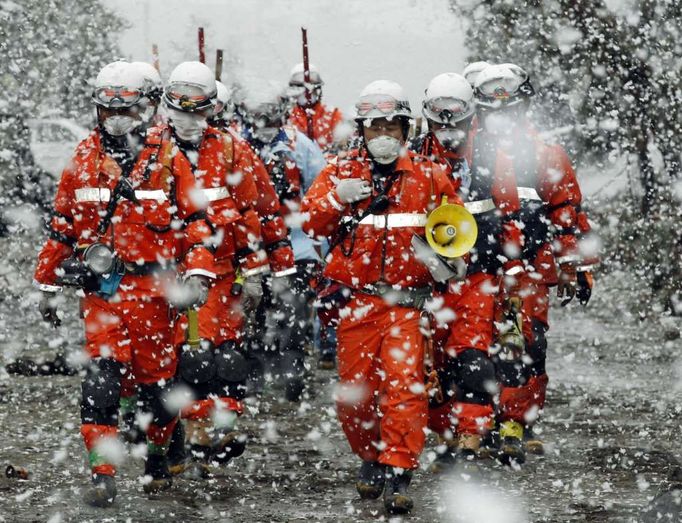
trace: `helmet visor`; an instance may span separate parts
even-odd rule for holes
[[[424,114],[428,119],[438,123],[452,125],[461,120],[471,115],[472,111],[472,104],[456,98],[450,97],[439,97],[434,99],[426,100],[423,105]]]
[[[357,117],[361,118],[370,117],[389,117],[398,113],[409,113],[410,110],[409,103],[388,96],[378,95],[380,96],[373,95],[360,98],[361,99],[355,104]]]
[[[137,89],[132,89],[124,87],[115,87],[103,87],[97,88],[94,92],[93,97],[96,104],[109,108],[125,108],[130,107],[139,102],[143,94],[141,90]]]

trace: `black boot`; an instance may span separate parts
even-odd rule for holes
[[[84,501],[89,505],[100,508],[105,508],[111,506],[115,499],[117,493],[114,476],[99,474],[93,474],[92,479],[92,486],[84,493]]]
[[[501,441],[498,459],[502,464],[509,466],[519,466],[525,462],[525,453],[523,441],[523,427],[520,423],[509,420],[500,424],[500,437]]]
[[[173,476],[178,475],[185,471],[187,460],[187,455],[185,447],[185,432],[183,422],[178,421],[175,426],[174,430],[172,434],[167,455],[169,470]]]
[[[246,435],[235,431],[233,431],[226,434],[213,449],[212,460],[221,464],[226,464],[233,458],[241,456],[245,451],[247,439]]]
[[[379,498],[384,490],[385,482],[385,476],[386,466],[377,462],[363,461],[358,474],[358,479],[356,483],[356,487],[361,499],[375,499]]]
[[[387,473],[391,475],[387,479],[387,484],[384,493],[384,504],[386,509],[389,514],[407,514],[413,509],[413,501],[407,492],[409,486],[412,478],[412,471],[393,468]]]
[[[168,467],[168,463],[166,455],[158,454],[149,454],[146,459],[145,468],[145,476],[150,476],[151,480],[147,482],[142,486],[145,493],[154,493],[169,489],[172,485],[172,477]]]
[[[184,476],[190,479],[199,480],[204,480],[211,477],[209,463],[212,453],[212,447],[194,444],[190,446],[190,457]]]

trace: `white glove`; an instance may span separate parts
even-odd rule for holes
[[[333,179],[334,183],[336,184],[335,191],[338,198],[343,204],[353,203],[370,197],[372,193],[372,187],[368,181],[357,178],[345,178],[343,179]]]
[[[262,299],[263,295],[262,276],[260,274],[246,277],[242,285],[241,296],[241,304],[245,315],[249,315],[253,311],[257,309]]]
[[[185,281],[174,286],[169,291],[168,299],[177,310],[184,310],[193,307],[201,307],[207,300],[209,288],[209,282],[206,277],[198,275],[191,275]]]

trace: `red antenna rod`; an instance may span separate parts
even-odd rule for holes
[[[205,57],[205,47],[204,28],[199,26],[198,31],[198,36],[199,56],[199,60],[202,64],[206,62]]]
[[[307,29],[302,27],[301,29],[302,33],[303,61],[303,71],[305,91],[306,101],[306,106],[307,134],[310,139],[314,141],[314,132],[312,116],[310,107],[311,103],[311,93],[309,89],[310,83],[310,78],[309,55],[307,35]]]

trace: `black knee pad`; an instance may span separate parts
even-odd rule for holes
[[[217,377],[222,380],[228,382],[243,382],[247,379],[250,367],[249,363],[243,354],[237,347],[235,342],[225,342],[214,350],[215,365]]]
[[[84,424],[116,425],[118,420],[118,414],[123,366],[124,365],[111,359],[100,358],[91,362],[86,369],[86,373],[82,383],[81,418]]]
[[[508,387],[519,387],[526,383],[528,376],[528,367],[523,364],[521,360],[511,361],[496,359],[495,363],[498,379],[501,384]]]
[[[152,423],[158,426],[164,426],[169,424],[179,413],[168,405],[167,394],[173,385],[167,384],[162,386],[157,383],[151,384],[138,384],[138,400],[142,405],[141,409],[152,414]]]
[[[215,376],[216,370],[215,365],[214,352],[212,347],[202,348],[184,348],[179,359],[178,372],[183,381],[190,385],[200,385],[208,382]]]
[[[495,366],[486,353],[476,349],[467,349],[457,355],[457,377],[458,399],[467,402],[472,403],[489,404],[492,400],[491,388],[496,382],[496,377]]]
[[[529,345],[527,351],[528,355],[533,362],[530,366],[532,375],[538,376],[545,373],[545,366],[547,350],[547,341],[546,336],[547,326],[536,318],[532,320],[533,341]]]

